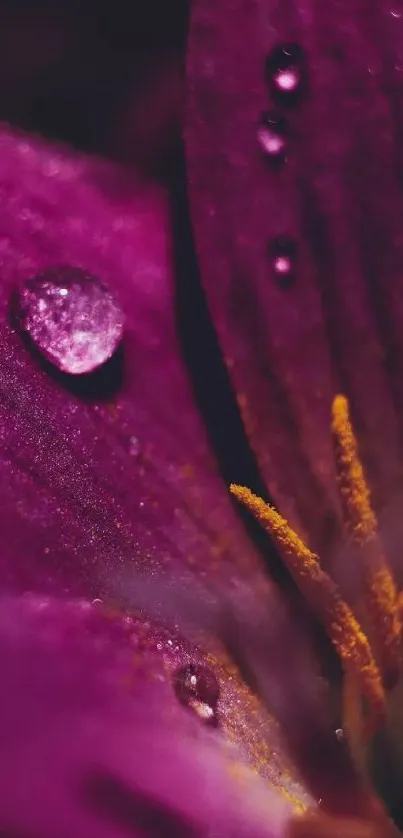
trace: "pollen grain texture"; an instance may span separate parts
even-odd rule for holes
[[[309,549],[278,512],[246,487],[231,484],[230,491],[252,514],[270,536],[303,595],[320,618],[340,658],[348,680],[354,682],[367,710],[365,728],[366,737],[372,736],[381,725],[385,714],[385,691],[397,681],[400,662],[401,628],[401,610],[398,593],[392,574],[384,557],[375,515],[371,506],[370,494],[359,457],[357,443],[350,420],[348,402],[344,396],[338,394],[332,404],[331,429],[334,446],[337,479],[346,537],[363,565],[365,582],[364,608],[368,618],[369,632],[367,636],[349,605],[344,601],[335,583],[321,568],[319,557]]]

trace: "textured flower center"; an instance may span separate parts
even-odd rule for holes
[[[303,595],[320,618],[340,658],[343,668],[343,724],[354,758],[362,767],[372,760],[378,738],[382,738],[388,726],[388,709],[396,693],[401,667],[402,633],[401,610],[403,594],[398,592],[392,573],[384,556],[375,514],[371,506],[370,495],[358,453],[357,443],[350,420],[347,399],[338,395],[333,402],[331,427],[334,446],[338,485],[346,536],[355,553],[362,563],[364,572],[363,605],[368,624],[365,630],[331,578],[322,569],[318,556],[310,550],[279,513],[245,487],[232,484],[231,491],[249,510],[270,535]]]

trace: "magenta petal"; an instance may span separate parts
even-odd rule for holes
[[[331,397],[340,389],[349,396],[377,506],[394,548],[400,542],[397,510],[402,503],[402,370],[403,366],[401,268],[403,259],[401,170],[402,166],[402,3],[389,6],[381,2],[301,3],[195,0],[191,20],[188,62],[189,92],[187,143],[191,197],[197,247],[209,304],[237,392],[246,427],[269,489],[285,514],[306,533],[316,548],[327,547],[339,528],[329,430]],[[273,48],[290,41],[302,48],[308,79],[292,108],[282,99],[277,105],[264,68]],[[287,162],[274,168],[263,153],[257,135],[260,115],[275,104],[287,121]],[[296,243],[295,280],[287,287],[276,279],[271,260],[273,240],[285,234]]]
[[[290,806],[246,771],[235,776],[234,756],[217,734],[203,727],[177,703],[157,656],[151,650],[138,661],[135,650],[142,637],[140,626],[117,636],[113,622],[99,623],[90,606],[80,602],[66,604],[32,597],[19,599],[3,598],[0,604],[0,667],[3,674],[0,685],[0,772],[2,792],[0,798],[0,828],[2,835],[50,837],[73,835],[84,838],[121,835],[196,838],[200,836],[279,836],[290,814]]]
[[[134,586],[137,571],[167,569],[184,576],[189,569],[225,579],[240,573],[259,579],[257,559],[238,525],[212,457],[182,357],[176,333],[169,221],[164,192],[117,168],[3,129],[0,136],[0,264],[2,325],[0,333],[0,538],[3,583],[41,589],[62,580],[65,587],[99,596],[116,592],[119,576]],[[13,286],[49,266],[61,264],[82,267],[108,284],[116,294],[126,316],[125,363],[122,386],[108,401],[83,399],[41,365],[24,344],[18,331],[9,325],[9,296]]]
[[[176,334],[173,275],[170,254],[169,221],[164,193],[116,168],[4,130],[0,136],[0,264],[2,325],[0,332],[0,545],[2,588],[30,588],[42,597],[47,590],[125,602],[132,608],[147,603],[154,615],[163,604],[172,623],[179,621],[170,604],[174,591],[183,591],[195,574],[218,588],[225,583],[225,592],[243,582],[266,597],[268,588],[257,557],[240,528],[210,452]],[[75,265],[102,279],[115,293],[125,313],[124,364],[122,383],[107,399],[90,399],[70,381],[54,374],[24,342],[17,327],[10,325],[9,300],[13,286],[51,265]],[[240,747],[241,759],[252,764],[275,785],[290,785],[290,794],[302,795],[282,750],[274,720],[245,687],[232,664],[206,658],[194,644],[186,649],[169,633],[157,639],[153,627],[139,625],[139,636],[147,638],[129,650],[132,668],[167,682],[170,703],[179,707],[172,685],[175,668],[184,662],[212,666],[220,683],[219,729],[224,738]],[[85,624],[79,632],[72,626],[75,655],[88,634]],[[12,666],[9,658],[3,669],[3,690],[11,690]],[[145,579],[155,585],[153,603],[144,602]],[[47,692],[47,680],[37,668],[37,688]],[[120,656],[119,650],[125,639],[119,638],[112,654]],[[211,654],[217,643],[209,640],[203,645]],[[197,730],[206,730],[199,718]]]

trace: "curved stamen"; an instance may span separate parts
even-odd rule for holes
[[[230,487],[231,493],[248,509],[271,537],[301,591],[320,618],[341,659],[346,672],[355,679],[368,706],[367,735],[372,735],[385,716],[385,695],[381,676],[368,640],[352,611],[341,597],[336,585],[320,566],[319,559],[304,543],[279,513],[245,487],[233,484]]]
[[[345,527],[348,537],[364,564],[366,593],[364,603],[370,622],[380,666],[386,683],[389,687],[396,682],[400,664],[400,642],[402,625],[397,604],[398,595],[394,580],[383,554],[382,546],[377,531],[377,521],[370,502],[370,494],[359,457],[357,443],[350,420],[347,398],[339,394],[333,401],[331,427],[334,444],[338,485]]]

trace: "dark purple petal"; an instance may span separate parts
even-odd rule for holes
[[[336,838],[340,835],[347,835],[351,838],[399,838],[400,834],[393,821],[375,806],[370,816],[366,818],[356,818],[330,817],[326,814],[311,812],[304,817],[295,819],[290,830],[290,838]]]
[[[2,791],[0,798],[0,832],[6,836],[54,838],[61,836],[115,836],[121,835],[193,838],[200,836],[279,836],[291,812],[290,805],[236,762],[236,754],[215,731],[206,729],[175,700],[168,671],[155,647],[156,635],[138,622],[119,626],[85,602],[65,603],[33,596],[19,599],[3,597],[0,604],[0,667],[3,674],[0,684],[0,771]]]
[[[189,571],[227,580],[241,573],[259,583],[258,560],[237,523],[211,455],[177,340],[174,307],[175,284],[172,270],[167,207],[163,192],[120,170],[3,130],[0,137],[0,263],[2,327],[0,331],[0,540],[7,563],[2,560],[2,583],[42,589],[63,578],[63,585],[98,596],[115,593],[120,580],[135,588],[136,572],[167,570],[186,577]],[[110,286],[125,311],[126,327],[122,381],[117,380],[118,367],[109,370],[114,388],[102,401],[104,378],[88,381],[81,387],[48,368],[26,347],[17,328],[9,324],[9,299],[12,287],[48,267],[61,264],[81,267]]]
[[[187,143],[192,211],[204,285],[247,430],[269,489],[286,516],[308,535],[313,547],[329,552],[338,539],[338,517],[329,429],[331,397],[340,390],[349,396],[364,460],[392,554],[398,555],[402,493],[402,364],[403,360],[401,279],[403,258],[402,215],[402,80],[403,6],[400,0],[391,4],[361,0],[334,3],[257,0],[254,4],[244,0],[196,0],[192,8],[188,62],[189,92]],[[275,103],[288,122],[287,162],[277,168],[269,166],[256,135],[261,115]],[[301,50],[296,59],[305,80],[292,103],[273,89],[273,56],[279,62],[279,47],[285,44]],[[285,286],[274,274],[269,253],[278,235],[295,241],[295,269],[292,283]]]

